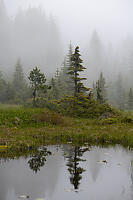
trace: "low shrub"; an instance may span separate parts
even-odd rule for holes
[[[127,124],[128,123],[133,123],[133,119],[131,117],[125,116],[124,117],[121,113],[121,115],[113,117],[110,117],[102,119],[99,118],[99,119],[98,123],[102,125],[110,124],[123,123]]]
[[[113,116],[117,114],[117,113],[110,105],[106,104],[99,104],[96,100],[92,99],[88,99],[87,97],[80,94],[81,95],[75,96],[77,97],[69,96],[64,97],[66,98],[61,99],[58,101],[53,102],[53,104],[55,104],[56,111],[62,113],[62,114],[71,116],[75,117],[92,118],[96,118],[101,116],[105,114],[106,113],[110,113],[112,117]]]
[[[133,118],[129,117],[131,116],[127,117],[129,116],[124,116],[121,120],[122,123],[133,123]]]
[[[119,122],[120,121],[116,118],[104,118],[106,119],[102,119],[98,122],[102,125],[111,124],[115,124]]]
[[[57,113],[53,111],[46,111],[48,112],[38,113],[37,113],[32,116],[33,120],[37,123],[41,123],[40,122],[42,123],[47,122],[54,125],[64,125],[66,124],[66,120],[64,120],[64,118],[60,115]]]

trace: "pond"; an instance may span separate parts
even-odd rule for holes
[[[133,151],[124,148],[119,146],[111,147],[84,147],[72,146],[71,144],[58,146],[58,145],[40,147],[36,153],[26,158],[22,157],[18,159],[0,159],[0,200],[19,200],[23,199],[36,200],[107,200],[133,200]]]

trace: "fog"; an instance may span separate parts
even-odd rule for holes
[[[4,42],[8,42],[6,37],[9,33],[15,35],[12,39],[13,45],[11,51],[13,50],[14,57],[24,57],[27,62],[23,61],[25,65],[48,65],[47,60],[50,58],[45,58],[45,62],[43,59],[45,53],[49,54],[48,52],[52,50],[54,54],[53,57],[59,57],[54,65],[49,68],[55,68],[62,63],[64,53],[68,50],[67,49],[69,43],[71,40],[73,45],[78,45],[81,47],[81,51],[85,54],[89,47],[90,39],[93,31],[96,30],[99,35],[101,40],[107,47],[113,45],[115,49],[121,41],[132,36],[133,31],[132,22],[132,8],[133,4],[132,0],[90,0],[45,0],[11,0],[3,0],[3,3],[5,3],[5,11],[1,11],[3,15],[7,14],[10,18],[5,22],[3,21],[6,35],[4,33]],[[56,56],[56,52],[53,51],[54,47],[57,51],[57,47],[60,55]],[[8,24],[10,19],[10,30],[7,30],[7,22]],[[49,31],[47,26],[51,23],[51,27]],[[49,22],[51,19],[49,18],[53,18],[53,22]],[[58,44],[50,44],[55,41]],[[49,45],[50,50],[46,51]],[[39,57],[36,52],[38,50]],[[31,55],[33,56],[29,56],[29,50]],[[46,35],[49,35],[49,40]],[[53,35],[56,39],[54,41]],[[12,26],[11,23],[15,23]],[[1,1],[1,7],[2,5],[2,0]],[[22,45],[24,47],[21,49]],[[31,64],[29,62],[32,60]],[[32,48],[32,51],[29,49]],[[25,52],[26,58],[24,55]],[[16,53],[14,49],[17,51]],[[14,59],[12,63],[13,65]],[[2,20],[1,23],[2,26]]]
[[[126,87],[132,87],[133,47],[133,29],[132,20],[133,16],[132,12],[133,4],[132,0],[76,0],[0,0],[0,70],[6,75],[13,73],[14,67],[19,57],[24,69],[25,74],[28,74],[31,69],[35,66],[39,66],[46,76],[51,77],[55,72],[57,68],[61,68],[64,58],[68,52],[68,47],[71,42],[74,49],[77,44],[80,48],[81,54],[86,68],[85,75],[88,78],[87,83],[91,88],[93,81],[97,80],[101,71],[104,75],[107,81],[107,86],[113,88],[113,85],[117,80],[120,73],[123,80],[123,86],[126,82]],[[109,96],[113,96],[111,92]]]
[[[39,7],[43,8],[45,12],[49,15],[50,14],[56,16],[62,35],[66,42],[65,43],[71,40],[77,43],[81,42],[85,44],[88,37],[93,29],[96,29],[101,34],[102,38],[113,42],[114,41],[116,42],[117,40],[127,36],[128,34],[132,34],[133,30],[132,23],[132,8],[133,4],[132,0],[92,0],[66,0],[68,1],[62,0],[37,0],[39,1],[33,0],[5,0],[6,6],[10,15],[10,16],[14,16],[17,12],[18,8],[26,9],[30,7]]]

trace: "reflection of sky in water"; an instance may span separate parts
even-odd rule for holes
[[[133,152],[124,149],[119,147],[111,148],[101,148],[95,147],[91,148],[91,150],[84,153],[82,159],[86,159],[86,161],[82,162],[79,161],[79,166],[86,170],[81,174],[82,178],[80,180],[79,189],[76,193],[73,188],[74,188],[70,181],[71,174],[70,174],[66,165],[68,161],[68,157],[72,156],[73,149],[71,146],[63,145],[58,149],[53,146],[48,148],[53,154],[47,157],[46,158],[46,162],[44,166],[35,174],[29,167],[28,162],[29,158],[25,160],[21,158],[17,160],[11,160],[8,162],[2,162],[0,165],[0,200],[17,200],[20,195],[29,195],[31,200],[35,200],[37,198],[43,198],[47,200],[57,200],[61,199],[66,200],[70,199],[73,200],[80,200],[84,199],[95,200],[132,200],[133,192],[132,180],[131,177],[133,177],[133,169],[130,164],[133,157]],[[107,163],[101,162],[107,159]],[[63,157],[64,153],[65,151],[65,158]]]

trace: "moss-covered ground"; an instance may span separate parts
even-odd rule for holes
[[[84,144],[92,145],[120,144],[127,147],[133,147],[133,122],[131,114],[132,113],[122,114],[119,116],[111,118],[99,119],[75,118],[65,117],[52,111],[46,109],[14,107],[5,107],[0,109],[0,153],[6,151],[10,152],[10,154],[14,151],[21,152],[25,152],[34,149],[40,145],[57,144],[63,143]]]

